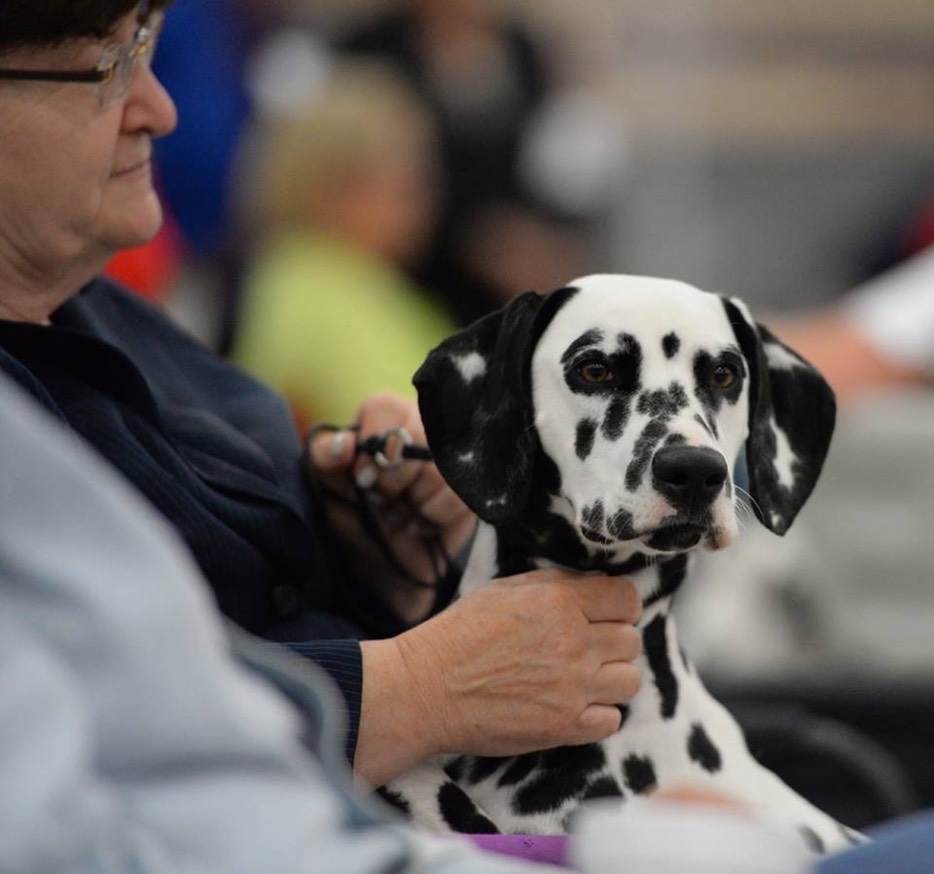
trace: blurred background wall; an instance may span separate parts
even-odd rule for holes
[[[552,267],[557,282],[562,264],[572,271],[612,270],[667,275],[737,295],[774,310],[826,301],[905,256],[913,222],[934,193],[934,5],[926,0],[662,0],[650,3],[629,0],[487,0],[501,19],[515,22],[535,45],[553,94],[587,94],[591,101],[588,121],[569,111],[551,122],[550,145],[540,148],[534,173],[556,185],[577,183],[587,221],[579,255]],[[420,3],[403,0],[180,0],[169,19],[157,65],[181,105],[180,131],[159,146],[169,205],[190,240],[183,266],[199,267],[181,297],[203,294],[232,239],[229,203],[241,183],[232,170],[222,177],[203,162],[209,154],[215,168],[232,166],[235,147],[271,86],[278,97],[300,90],[338,58],[346,37],[391,10]],[[286,33],[292,38],[290,59],[269,65],[270,47]],[[293,39],[302,33],[320,56],[300,63]],[[208,182],[216,187],[200,192],[201,216],[180,200]],[[187,49],[216,44],[204,64],[205,76]],[[527,259],[528,288],[552,277]],[[193,307],[195,320],[211,322],[211,305]],[[196,92],[211,112],[187,108]],[[587,136],[595,121],[594,105],[603,116],[603,128]],[[263,87],[256,91],[257,66],[265,70]],[[217,331],[208,323],[202,333],[215,342]],[[218,227],[205,229],[205,209]],[[224,98],[207,102],[213,89]]]
[[[772,306],[812,303],[836,295],[898,257],[907,225],[934,189],[934,6],[921,0],[839,0],[772,2],[730,0],[648,3],[616,1],[618,40],[617,94],[634,136],[630,165],[620,196],[611,239],[618,261],[637,271],[685,276],[705,287],[720,288]]]

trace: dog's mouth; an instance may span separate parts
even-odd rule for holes
[[[637,540],[659,552],[678,552],[688,550],[694,547],[705,537],[711,534],[710,524],[679,520],[666,523],[653,530],[631,535],[626,541]],[[586,526],[581,526],[580,531],[584,538],[594,544],[606,547],[621,542],[596,529]]]
[[[709,533],[709,526],[700,524],[680,521],[661,526],[644,538],[645,545],[660,552],[676,552],[688,550],[697,545],[703,537]]]

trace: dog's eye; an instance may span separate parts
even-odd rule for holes
[[[585,382],[592,384],[598,384],[605,383],[611,380],[613,375],[611,369],[604,363],[597,361],[586,361],[577,366],[577,372]]]
[[[714,367],[711,372],[710,377],[711,384],[718,389],[726,389],[733,385],[739,375],[737,368],[731,364],[721,362]]]

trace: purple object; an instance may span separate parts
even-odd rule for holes
[[[531,862],[547,863],[563,867],[569,867],[567,859],[567,836],[478,834],[467,836],[481,848],[487,851],[521,858]]]

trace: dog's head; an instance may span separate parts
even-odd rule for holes
[[[719,549],[737,534],[737,501],[745,501],[770,530],[783,534],[813,489],[828,449],[835,416],[834,394],[814,369],[749,317],[744,304],[675,281],[629,276],[589,276],[546,296],[529,293],[451,337],[431,352],[415,377],[421,413],[435,461],[451,486],[482,519],[499,526],[525,513],[536,466],[547,469],[549,511],[562,515],[588,547],[615,552],[677,553],[700,546]],[[745,450],[749,497],[737,496],[733,467]]]

